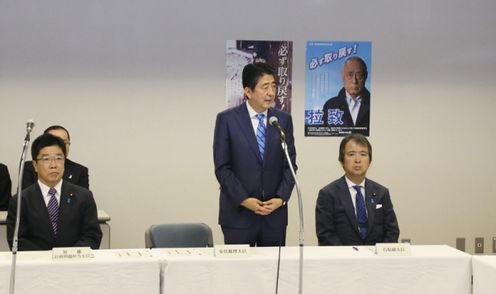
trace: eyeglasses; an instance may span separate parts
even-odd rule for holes
[[[61,164],[64,162],[65,158],[64,156],[54,156],[52,157],[46,156],[39,158],[36,160],[38,161],[45,165],[49,165],[51,162],[55,162],[57,164]]]
[[[365,78],[365,74],[362,72],[346,72],[345,75],[346,79],[350,81],[354,79],[352,78],[356,78],[356,80],[361,81],[363,81]]]

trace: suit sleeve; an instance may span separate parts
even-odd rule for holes
[[[84,167],[83,168],[81,175],[81,176],[77,185],[78,185],[85,188],[89,190],[89,172],[88,168]]]
[[[34,169],[32,161],[27,161],[26,163],[25,161],[24,167],[22,183],[22,188],[23,190],[30,186],[37,181],[37,175]]]
[[[333,198],[329,190],[321,189],[318,196],[316,206],[316,230],[318,241],[319,246],[334,245],[343,245],[335,230],[334,217],[333,213],[334,211],[334,205]]]
[[[294,187],[295,183],[289,164],[286,159],[286,157],[284,154],[284,165],[283,176],[281,180],[280,184],[277,190],[277,196],[282,197],[286,202],[289,201],[292,191]],[[291,117],[289,117],[285,130],[286,134],[286,141],[288,148],[288,153],[293,166],[296,173],[297,168],[296,161],[296,152],[294,143],[293,126]]]
[[[77,247],[85,247],[89,246],[93,249],[99,249],[102,236],[102,232],[100,226],[98,222],[97,209],[95,201],[91,192],[90,191],[88,196],[82,208],[83,210],[82,214],[81,229],[81,236],[79,240],[72,246]]]
[[[394,211],[393,206],[389,192],[387,189],[386,192],[383,203],[384,215],[384,236],[383,243],[393,243],[398,242],[400,232],[396,216]]]
[[[37,244],[27,237],[29,234],[28,229],[23,218],[25,214],[21,213],[21,217],[20,222],[18,234],[18,251],[24,251],[45,250],[37,245]],[[17,209],[17,205],[18,199],[16,194],[11,200],[9,204],[7,219],[7,239],[9,247],[12,251],[14,233],[16,221]]]
[[[4,211],[8,209],[9,199],[10,201],[11,195],[11,181],[7,166],[0,165],[0,210]]]
[[[213,152],[214,157],[215,173],[217,179],[220,185],[222,192],[227,196],[235,203],[241,204],[240,203],[249,196],[248,193],[232,170],[231,138],[230,137],[226,120],[224,115],[218,114],[217,116],[214,134]]]

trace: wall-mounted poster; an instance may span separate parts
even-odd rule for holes
[[[277,93],[274,108],[291,113],[292,74],[292,61],[293,45],[292,41],[260,41],[238,40],[228,40],[226,48],[226,103],[228,108],[239,105],[245,101],[244,96],[242,82],[242,71],[245,65],[255,62],[264,62],[269,64],[276,70],[278,82]]]
[[[370,129],[370,118],[371,114],[370,93],[371,61],[371,42],[323,42],[307,41],[305,71],[306,80],[305,95],[305,136],[345,136],[351,133],[360,133],[369,137]]]

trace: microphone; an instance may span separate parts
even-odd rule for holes
[[[30,134],[32,131],[35,125],[34,121],[32,120],[34,119],[29,119],[26,123],[26,134],[25,141],[29,141],[30,139]]]
[[[304,227],[303,220],[304,222],[303,211],[302,197],[301,195],[300,186],[289,154],[285,134],[281,126],[278,121],[277,117],[273,116],[269,118],[269,123],[275,128],[276,128],[280,135],[282,148],[284,151],[288,165],[291,171],[291,174],[295,182],[295,186],[297,191],[298,198],[299,218],[300,227],[299,230],[299,248],[300,246],[299,255],[299,290],[298,294],[302,294],[303,284],[303,257],[304,235]],[[277,287],[276,292],[277,294]]]
[[[285,133],[284,132],[281,126],[278,121],[278,118],[274,116],[273,116],[269,118],[269,122],[273,127],[277,129],[280,135],[281,139],[281,141],[285,141],[286,139]]]
[[[18,196],[17,201],[16,217],[12,241],[12,259],[10,279],[9,293],[14,293],[15,287],[16,261],[17,261],[18,241],[19,233],[20,219],[22,199],[22,181],[24,173],[24,168],[25,160],[30,141],[30,135],[35,125],[34,121],[30,118],[26,123],[26,137],[25,137],[19,165],[19,173],[17,191]]]
[[[31,133],[32,129],[34,128],[35,124],[33,120],[34,119],[29,119],[26,123],[26,130],[28,134]]]

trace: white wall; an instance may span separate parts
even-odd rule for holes
[[[217,225],[218,185],[213,174],[212,141],[215,114],[224,108],[224,47],[227,39],[294,40],[293,114],[300,178],[305,207],[306,244],[315,246],[314,207],[319,188],[343,174],[337,159],[338,138],[304,138],[303,131],[305,43],[309,40],[360,40],[373,41],[371,142],[375,151],[369,177],[389,187],[399,220],[402,238],[411,238],[415,244],[455,244],[455,237],[467,237],[467,251],[473,251],[473,237],[486,237],[486,253],[496,230],[493,211],[496,206],[496,185],[494,179],[496,140],[496,123],[492,116],[496,105],[494,97],[496,71],[495,2],[487,0],[461,1],[326,1],[322,0],[290,1],[222,1],[160,0],[16,1],[0,0],[0,161],[7,164],[16,184],[17,166],[26,120],[33,117],[37,124],[34,136],[51,124],[63,124],[72,134],[71,159],[90,167],[90,184],[100,208],[112,216],[112,248],[144,247],[144,231],[151,223],[202,221],[213,227],[215,242],[222,243],[222,235]],[[298,241],[297,201],[291,201],[287,243],[294,246]]]

